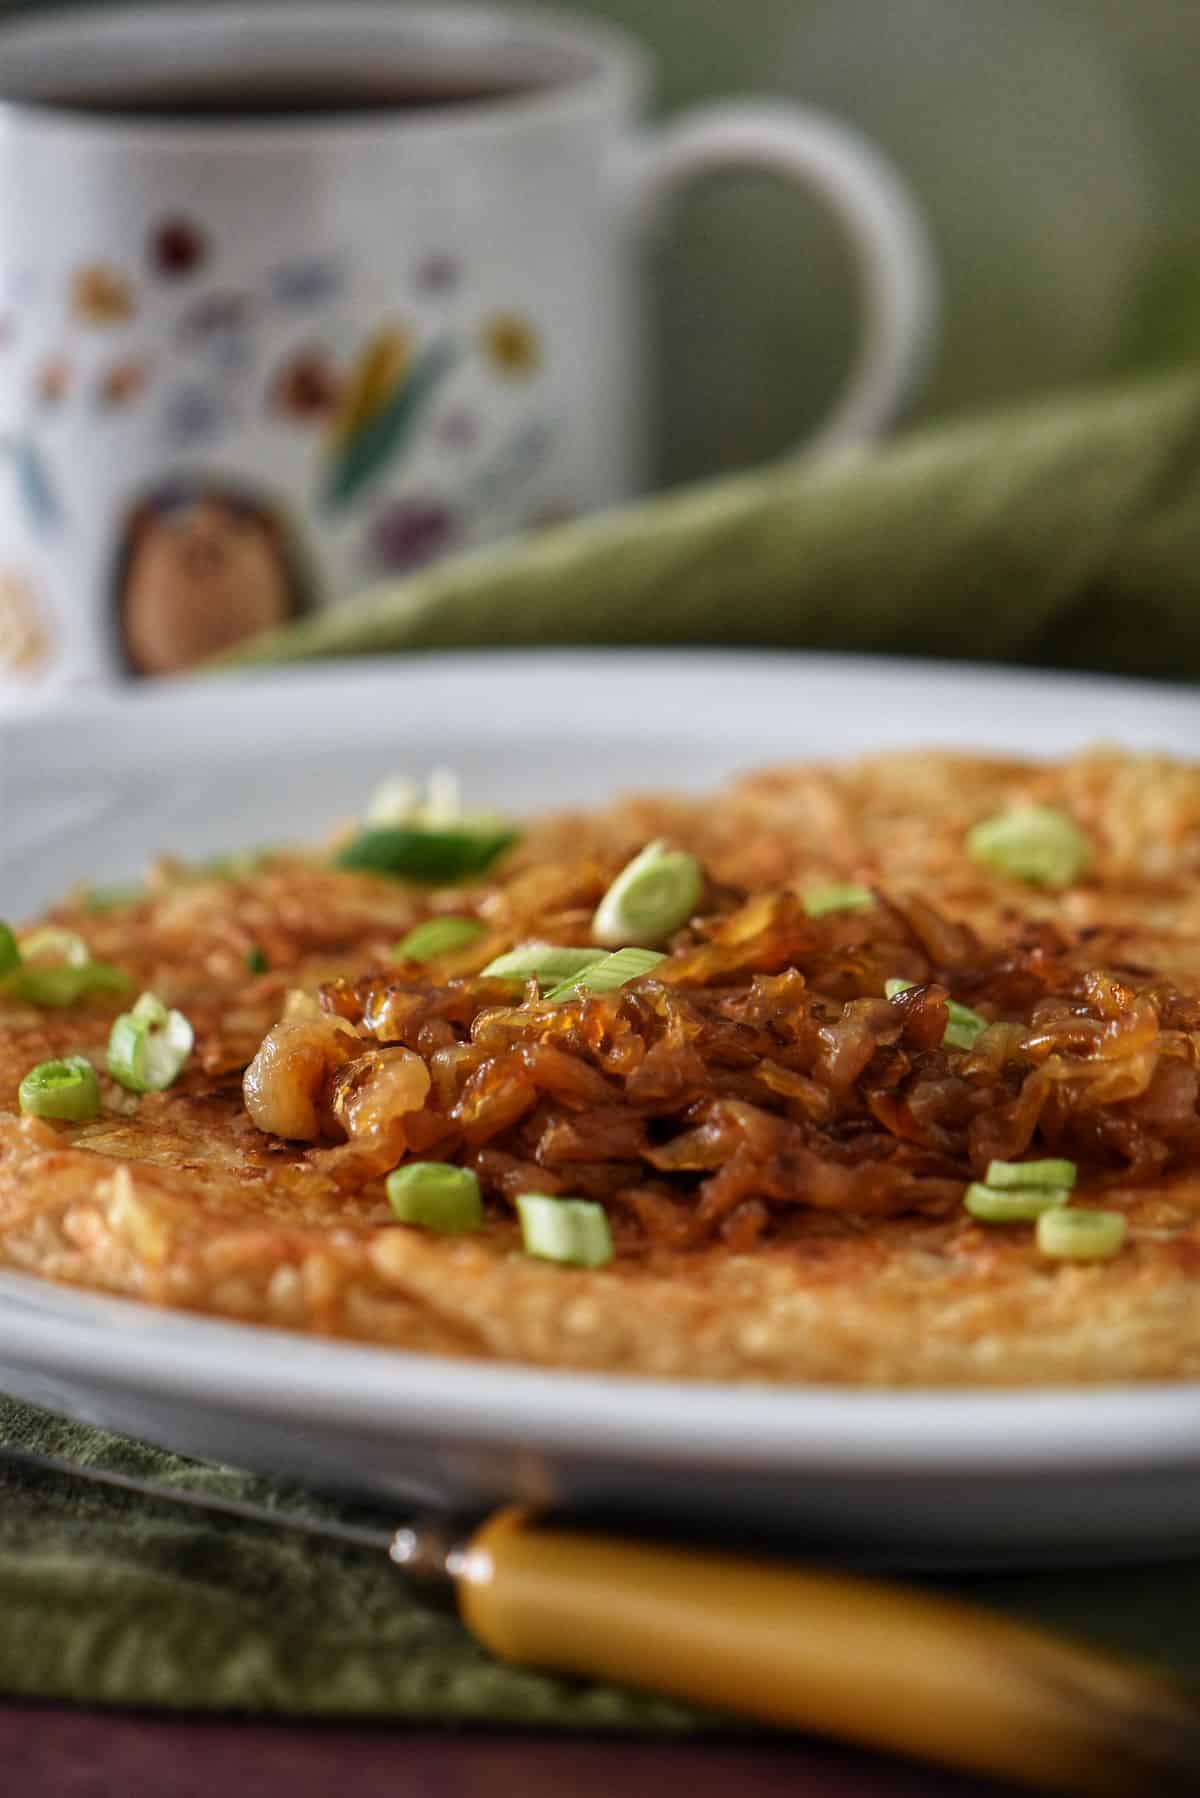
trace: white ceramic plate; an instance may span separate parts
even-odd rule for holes
[[[950,1395],[690,1386],[467,1364],[296,1337],[104,1299],[13,1275],[0,1277],[0,1385],[32,1401],[192,1453],[392,1498],[476,1505],[514,1496],[617,1507],[923,1559],[1165,1552],[1200,1544],[1200,1386]],[[1123,683],[815,657],[594,653],[414,659],[155,688],[12,719],[0,729],[1,916],[30,913],[80,876],[105,881],[135,875],[148,855],[169,847],[193,856],[259,841],[308,836],[355,809],[382,773],[444,760],[462,773],[472,803],[523,809],[649,785],[699,787],[758,762],[921,743],[1056,754],[1102,739],[1200,757],[1200,707],[1190,695]]]

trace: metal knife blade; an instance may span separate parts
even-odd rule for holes
[[[0,1442],[0,1461],[136,1494],[147,1499],[167,1505],[185,1507],[202,1514],[218,1515],[274,1528],[283,1527],[390,1556],[396,1536],[394,1531],[319,1518],[231,1498],[192,1492],[180,1487],[164,1485],[106,1468],[87,1465]]]

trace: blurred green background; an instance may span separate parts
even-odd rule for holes
[[[945,307],[938,357],[912,416],[944,414],[1010,396],[1200,354],[1200,0],[573,0],[555,10],[590,12],[624,25],[648,42],[661,59],[658,107],[670,111],[723,94],[787,96],[838,113],[877,138],[905,172],[927,209],[944,277]],[[818,417],[845,368],[854,333],[853,288],[836,232],[814,208],[763,176],[713,183],[687,197],[656,269],[662,476],[670,482],[749,463],[785,448]],[[44,11],[34,0],[0,0],[5,15]]]

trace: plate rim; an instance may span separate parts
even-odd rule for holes
[[[567,678],[626,677],[644,672],[660,676],[717,677],[735,663],[742,678],[758,679],[809,674],[830,679],[908,679],[942,687],[973,686],[997,692],[1047,690],[1081,701],[1095,696],[1098,689],[1117,702],[1153,701],[1181,714],[1195,699],[1187,685],[1119,674],[1012,665],[975,660],[780,648],[691,646],[596,646],[467,650],[420,649],[399,654],[379,654],[168,676],[107,687],[81,686],[19,701],[0,715],[0,736],[33,737],[66,721],[73,729],[135,713],[150,714],[252,693],[312,690],[316,693],[348,683],[381,684],[437,669],[450,678],[494,681],[498,668],[510,671],[526,663],[542,672]]]
[[[880,1388],[672,1380],[442,1357],[156,1307],[137,1300],[69,1288],[32,1275],[0,1271],[0,1364],[34,1353],[36,1370],[84,1375],[88,1384],[133,1388],[161,1399],[214,1400],[239,1412],[348,1430],[370,1428],[512,1446],[531,1442],[556,1453],[618,1456],[640,1462],[743,1467],[748,1471],[849,1473],[866,1475],[1001,1474],[1023,1477],[1034,1471],[1131,1471],[1200,1462],[1200,1382],[1013,1388]]]

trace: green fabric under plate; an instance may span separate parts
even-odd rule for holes
[[[567,1729],[672,1732],[721,1726],[719,1720],[635,1693],[516,1670],[488,1660],[454,1618],[420,1600],[381,1556],[290,1532],[199,1515],[78,1481],[5,1467],[0,1455],[0,1694],[104,1704],[229,1709],[290,1714],[388,1717],[418,1721],[514,1723]],[[1124,1569],[978,1577],[951,1583],[960,1594],[1162,1665],[1190,1680],[1200,1679],[1200,1561]],[[193,1462],[0,1398],[0,1440],[190,1489],[331,1518],[343,1514],[336,1502],[233,1471]]]
[[[666,1702],[499,1666],[477,1648],[454,1617],[422,1601],[383,1556],[292,1532],[206,1516],[93,1485],[5,1466],[0,1452],[0,1693],[95,1703],[556,1726],[592,1730],[614,1727],[673,1731],[693,1723],[685,1711]],[[234,1471],[194,1462],[0,1398],[0,1448],[9,1443],[193,1490],[321,1516],[339,1516],[336,1503]],[[369,1521],[395,1525],[402,1518],[372,1516]]]
[[[686,490],[449,561],[236,651],[226,666],[406,650],[564,644],[734,644],[968,658],[1193,679],[1200,675],[1200,373],[1191,371],[1099,393],[1061,396],[1024,408],[911,433],[880,450],[831,463],[791,462]]]

